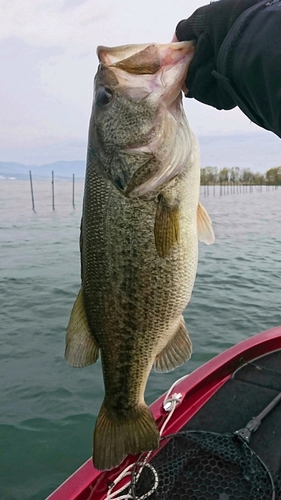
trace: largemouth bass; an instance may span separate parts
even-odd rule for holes
[[[197,141],[190,129],[182,107],[181,87],[194,49],[192,43],[183,42],[163,45],[132,45],[113,48],[99,47],[97,51],[100,63],[95,79],[94,101],[89,130],[88,152],[80,243],[82,286],[72,310],[67,330],[65,356],[69,364],[79,367],[95,363],[100,351],[105,387],[105,395],[95,427],[92,458],[97,469],[110,469],[118,465],[129,453],[133,454],[157,448],[159,441],[159,431],[144,398],[145,387],[152,367],[159,372],[169,371],[185,362],[191,355],[191,343],[182,314],[190,299],[197,269],[198,253],[198,237],[207,243],[213,243],[214,237],[210,218],[199,202],[200,165]]]

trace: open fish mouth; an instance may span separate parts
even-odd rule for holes
[[[112,47],[98,46],[97,53],[100,62],[111,70],[115,75],[122,89],[132,95],[133,99],[143,98],[144,95],[153,95],[154,99],[163,99],[168,107],[173,103],[181,92],[181,88],[186,76],[187,70],[194,53],[194,41],[165,44],[150,44],[128,45],[117,47]]]
[[[181,151],[179,151],[178,137],[185,134],[188,127],[180,122],[179,118],[182,114],[182,93],[181,89],[187,72],[188,65],[193,56],[194,46],[191,41],[165,44],[128,45],[113,48],[98,46],[97,53],[105,76],[102,81],[103,99],[111,97],[104,94],[106,87],[106,80],[111,78],[123,99],[135,105],[135,116],[139,117],[140,109],[146,109],[149,119],[145,116],[146,123],[144,129],[139,118],[139,133],[135,134],[133,142],[126,147],[115,144],[115,151],[107,168],[107,175],[116,188],[129,198],[146,197],[148,193],[156,191],[176,176],[182,169],[186,161],[188,137],[182,137],[180,143]]]

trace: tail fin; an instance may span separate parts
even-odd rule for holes
[[[129,414],[128,418],[120,420],[114,415],[107,411],[103,402],[96,424],[94,434],[93,457],[94,466],[100,470],[109,470],[119,465],[128,454],[135,454],[146,451],[152,450],[157,448],[159,443],[159,431],[148,406],[144,405],[138,406],[133,414]]]

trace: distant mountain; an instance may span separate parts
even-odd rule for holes
[[[225,167],[229,168],[233,167],[248,168],[253,172],[259,172],[264,173],[269,169],[273,167],[277,167],[281,165],[281,140],[272,133],[264,130],[260,132],[230,135],[220,135],[198,136],[201,155],[201,167],[213,166],[220,169]],[[20,163],[8,162],[0,162],[0,177],[14,177],[17,179],[28,179],[30,169],[34,178],[50,178],[53,170],[56,178],[67,179],[71,178],[73,173],[78,178],[83,178],[85,174],[85,161],[55,161],[57,162],[40,165],[25,165]],[[56,150],[55,154],[58,159],[64,155],[68,155],[66,150],[60,151]],[[24,158],[24,152],[16,151],[11,158]],[[42,149],[40,157],[49,158],[46,150]],[[84,153],[81,148],[81,158]]]
[[[85,161],[58,161],[56,162],[39,166],[35,165],[26,165],[18,163],[10,162],[0,162],[0,178],[10,178],[12,177],[20,180],[24,180],[29,178],[29,171],[32,171],[32,178],[50,178],[52,174],[52,171],[54,171],[55,178],[66,179],[71,178],[74,173],[76,178],[83,178],[85,174]]]

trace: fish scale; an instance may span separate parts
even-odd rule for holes
[[[92,206],[83,214],[83,228],[91,227],[94,219],[98,228],[98,219],[102,221],[102,239],[100,226],[95,232],[92,228],[91,237],[82,254],[85,264],[85,303],[89,304],[87,314],[93,334],[102,352],[102,360],[105,388],[108,404],[115,408],[117,415],[123,415],[125,410],[138,404],[140,399],[140,381],[146,379],[156,356],[166,344],[174,322],[178,319],[189,300],[195,277],[197,258],[197,239],[196,210],[193,216],[193,229],[189,223],[188,239],[184,237],[184,228],[182,240],[167,259],[163,260],[157,254],[154,242],[154,223],[157,203],[138,200],[131,200],[126,198],[116,190],[112,189],[110,183],[101,177],[95,176],[96,182],[86,182],[85,190],[86,198],[91,200]],[[92,247],[99,249],[102,260],[92,258]],[[98,204],[98,191],[103,193],[104,203]],[[185,227],[185,210],[182,210],[182,226]],[[189,176],[187,171],[185,183],[188,185]],[[187,251],[190,259],[188,265],[186,259]],[[105,322],[104,329],[99,327]]]

